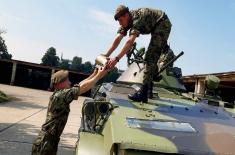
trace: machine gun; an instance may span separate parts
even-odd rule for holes
[[[136,43],[135,41],[132,47],[127,53],[127,62],[128,66],[132,64],[134,62],[136,62],[140,69],[139,63],[145,63],[143,56],[145,53],[145,49],[144,47],[139,49],[139,51],[136,47]]]
[[[137,63],[138,67],[140,68],[139,64],[141,63],[145,63],[145,61],[143,57],[143,56],[145,53],[145,49],[144,47],[139,49],[139,51],[136,47],[136,42],[135,42],[130,50],[127,54],[127,60],[128,66],[134,62]],[[184,54],[183,50],[181,53],[180,53],[168,62],[163,66],[161,68],[158,72],[157,75],[158,75],[162,72],[170,65],[174,63],[178,58]]]
[[[155,74],[158,75],[161,73],[168,67],[173,63],[181,56],[185,53],[183,52],[182,50],[179,54],[169,61],[163,66],[160,68],[160,70]]]

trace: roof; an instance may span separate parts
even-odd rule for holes
[[[24,65],[36,67],[41,68],[50,69],[53,70],[51,69],[60,70],[62,69],[58,67],[53,67],[40,64],[29,62],[17,60],[11,59],[10,60],[6,59],[0,59],[0,61],[12,63],[15,63]],[[90,75],[85,73],[80,72],[76,72],[76,71],[69,70],[70,73],[72,73],[84,75]]]
[[[214,73],[206,74],[198,74],[183,76],[183,79],[184,83],[193,83],[197,81],[198,80],[205,80],[205,77],[209,75],[213,75],[217,76],[220,80],[223,86],[224,85],[234,87],[235,87],[235,71],[231,71],[229,72]]]

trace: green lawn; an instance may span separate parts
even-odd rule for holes
[[[0,103],[3,102],[10,100],[9,99],[7,95],[1,91],[0,92]]]

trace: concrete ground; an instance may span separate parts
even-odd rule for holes
[[[31,150],[32,144],[37,135],[40,130],[41,126],[45,122],[47,108],[49,97],[52,93],[52,92],[31,89],[0,84],[0,89],[8,95],[16,98],[10,102],[0,103],[0,155],[27,155],[31,154]],[[72,102],[70,106],[71,111],[65,128],[60,141],[58,149],[58,155],[70,155],[74,154],[74,147],[77,139],[79,126],[80,126],[81,111],[82,103],[84,99],[83,97],[79,97],[79,99]]]

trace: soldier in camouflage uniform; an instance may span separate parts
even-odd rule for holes
[[[158,81],[162,78],[160,77],[156,74],[156,73],[171,60],[175,57],[173,50],[172,50],[168,44],[167,44],[162,51],[162,52],[158,61],[157,64],[158,67],[156,68],[157,70],[153,73],[155,73],[153,79],[155,80],[153,81]],[[149,86],[148,97],[152,99],[153,97],[153,82],[151,82],[151,84]],[[173,63],[172,62],[169,66],[169,67],[173,67]]]
[[[77,85],[73,87],[70,87],[70,82],[68,78],[68,71],[61,70],[52,75],[52,82],[55,89],[54,93],[51,95],[48,106],[46,120],[41,129],[38,136],[35,140],[32,147],[32,155],[56,155],[57,151],[58,144],[62,133],[66,124],[70,110],[70,104],[72,101],[77,99],[79,95],[87,91],[94,86],[96,82],[106,74],[107,70],[101,68],[95,70],[88,78],[82,81]]]
[[[166,45],[160,56],[159,60],[158,61],[158,67],[159,69],[164,66],[171,60],[175,57],[173,50],[171,49],[169,45]],[[169,67],[173,67],[173,63],[169,65]]]
[[[144,75],[143,86],[140,92],[128,96],[131,100],[137,101],[148,102],[147,91],[150,84],[153,80],[154,73],[157,69],[157,63],[163,48],[164,48],[167,43],[168,38],[171,30],[171,23],[167,16],[163,11],[154,9],[146,8],[142,8],[135,10],[131,10],[129,11],[128,7],[124,6],[125,5],[120,5],[116,10],[114,18],[118,21],[121,26],[119,30],[118,29],[118,34],[113,43],[105,55],[105,56],[109,57],[119,44],[123,37],[127,35],[127,31],[129,30],[129,37],[126,43],[118,55],[114,58],[109,58],[108,67],[113,68],[116,64],[131,48],[136,38],[141,34],[151,34],[151,39],[145,56],[146,66],[146,71]]]

